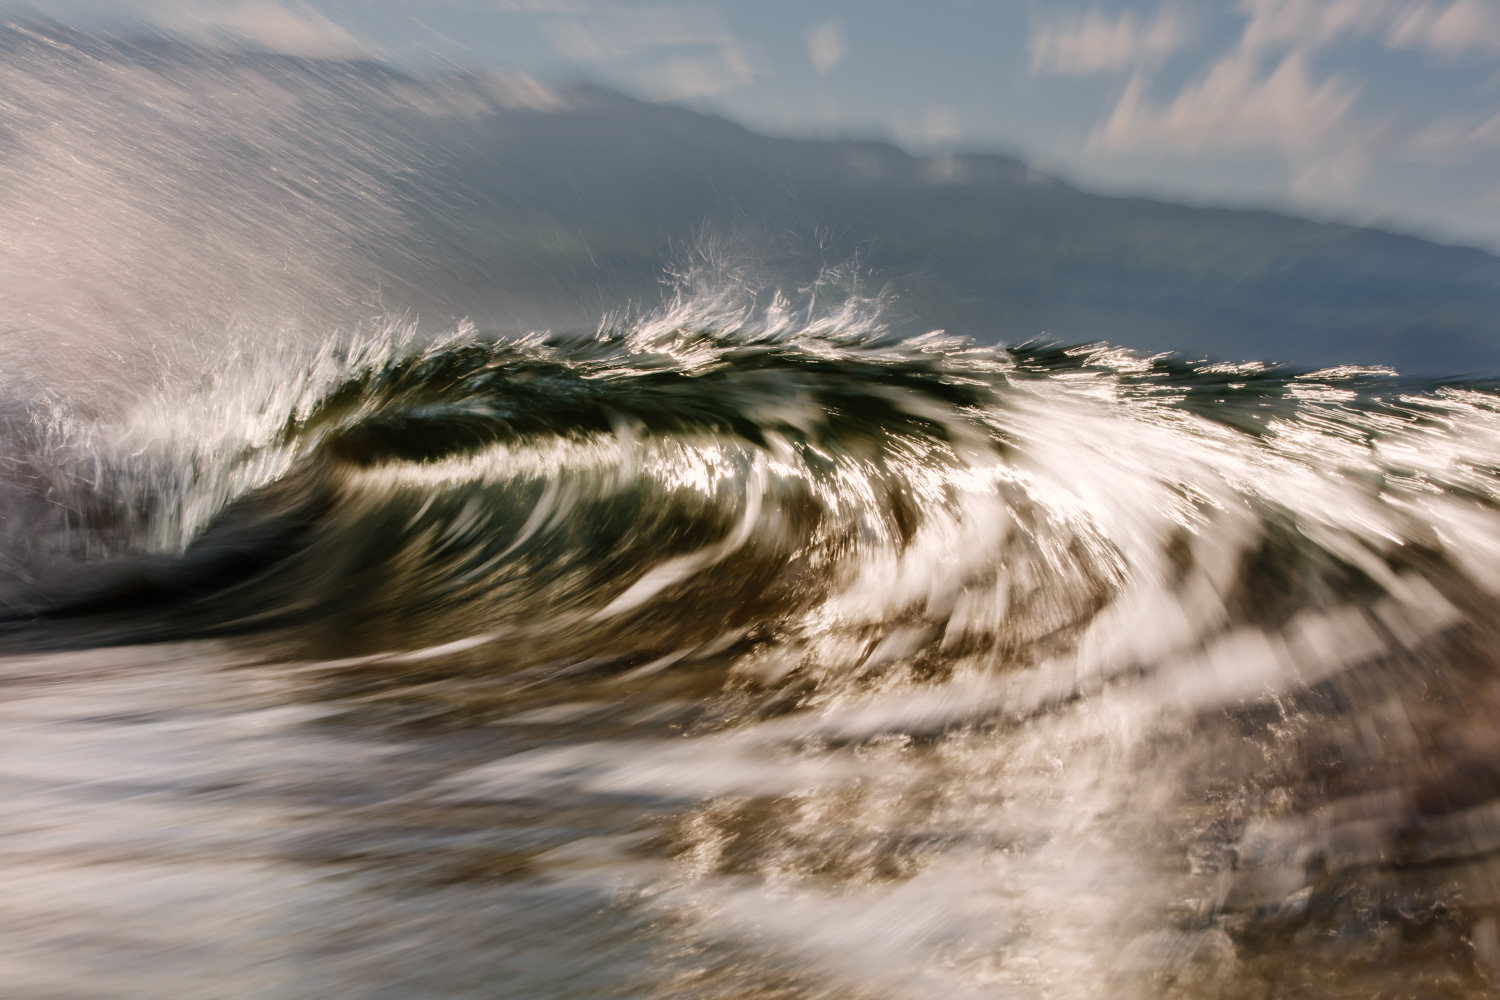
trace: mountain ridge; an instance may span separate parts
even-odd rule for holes
[[[1376,228],[1306,219],[1268,209],[1193,206],[1146,197],[1092,193],[1007,155],[966,152],[922,157],[880,140],[771,137],[702,111],[640,100],[595,84],[554,87],[492,73],[418,77],[381,63],[214,50],[163,38],[121,42],[54,28],[0,28],[0,61],[10,67],[15,114],[0,141],[7,169],[33,193],[26,227],[15,234],[16,289],[64,326],[68,311],[32,292],[40,281],[150,318],[263,315],[282,298],[324,323],[361,300],[443,321],[465,316],[497,330],[590,328],[621,307],[648,308],[667,294],[663,281],[709,251],[728,257],[757,288],[794,290],[842,273],[847,292],[884,295],[891,329],[906,334],[938,328],[981,342],[1104,341],[1141,350],[1308,366],[1387,365],[1410,374],[1500,373],[1500,256]],[[46,268],[21,247],[61,225]],[[145,313],[136,260],[155,259]],[[170,221],[158,244],[140,234]],[[68,206],[89,206],[86,221]]]
[[[519,149],[565,149],[572,194],[552,196],[542,214],[559,230],[575,228],[592,247],[590,270],[606,279],[630,271],[629,253],[602,260],[593,244],[616,246],[630,235],[659,234],[655,271],[696,233],[728,230],[773,259],[832,262],[856,261],[897,298],[896,322],[905,329],[942,328],[983,341],[1020,341],[1042,336],[1068,341],[1104,340],[1148,351],[1173,350],[1231,360],[1258,359],[1319,367],[1345,363],[1389,365],[1417,375],[1500,372],[1500,258],[1482,250],[1354,224],[1309,220],[1273,210],[1190,206],[1152,198],[1093,194],[1006,155],[968,154],[922,157],[882,142],[766,137],[728,120],[684,108],[643,102],[594,85],[565,92],[564,110],[542,112]],[[511,148],[481,153],[533,195],[548,183]],[[817,245],[785,251],[789,236]],[[606,159],[613,167],[604,173],[589,165]]]

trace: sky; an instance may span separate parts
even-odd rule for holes
[[[1367,223],[1500,252],[1500,0],[1230,0],[1223,2],[1074,3],[1069,0],[727,0],[683,3],[616,0],[54,0],[30,8],[67,23],[138,17],[191,37],[238,40],[308,55],[366,55],[424,71],[451,65],[525,74],[550,82],[594,81],[640,96],[724,115],[758,131],[780,135],[887,139],[919,153],[957,150],[1013,154],[1088,189],[1204,204],[1267,207],[1318,218]]]

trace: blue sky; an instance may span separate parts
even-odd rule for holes
[[[779,134],[889,138],[913,150],[966,149],[1011,152],[1094,190],[1148,194],[1197,203],[1268,206],[1320,217],[1369,222],[1500,251],[1500,0],[1230,0],[1226,2],[1073,3],[1018,0],[628,2],[624,0],[134,0],[53,0],[46,12],[65,21],[130,11],[189,34],[243,37],[289,50],[319,53],[363,52],[410,65],[456,64],[527,73],[543,80],[593,79],[644,96],[722,113],[758,130]]]

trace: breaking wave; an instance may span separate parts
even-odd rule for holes
[[[421,185],[385,155],[420,122],[500,98],[475,82],[432,87],[358,67],[132,50],[7,28],[0,90],[19,101],[0,159],[15,211],[0,227],[8,302],[0,424],[1,789],[0,974],[15,996],[533,997],[1474,996],[1492,989],[1500,952],[1500,673],[1500,394],[1489,383],[1410,381],[1382,369],[1295,370],[1037,343],[1006,347],[890,333],[876,304],[824,282],[786,299],[730,268],[688,280],[662,309],[623,311],[589,334],[512,333],[366,317],[363,281],[414,245],[402,213]],[[381,140],[343,110],[374,95],[406,117]]]
[[[1302,373],[1138,356],[1106,346],[983,348],[935,335],[895,342],[857,302],[820,316],[779,300],[764,310],[686,295],[665,311],[581,337],[487,338],[468,326],[427,342],[399,323],[323,346],[244,355],[187,394],[149,396],[116,420],[92,422],[59,409],[9,428],[10,486],[6,641],[34,650],[233,636],[315,664],[302,697],[382,726],[526,725],[557,740],[444,776],[427,792],[443,801],[625,800],[656,804],[657,856],[675,859],[649,905],[701,916],[697,931],[806,952],[818,973],[918,994],[1067,981],[1068,993],[1110,988],[1144,967],[1222,993],[1226,964],[1283,969],[1282,925],[1325,929],[1341,947],[1387,928],[1462,938],[1491,918],[1445,890],[1457,865],[1490,872],[1492,654],[1500,523],[1500,398],[1481,385],[1409,384],[1384,371]],[[1334,963],[1314,941],[1297,949],[1308,977]],[[654,704],[679,735],[619,717]],[[647,863],[600,863],[610,880]]]

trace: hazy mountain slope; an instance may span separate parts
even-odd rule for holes
[[[1090,195],[1001,157],[915,158],[882,143],[792,141],[762,137],[717,118],[643,103],[593,87],[567,92],[562,111],[508,110],[446,128],[443,191],[466,191],[461,208],[430,206],[474,270],[490,268],[496,282],[527,284],[606,307],[621,297],[651,297],[650,280],[700,234],[729,234],[770,268],[806,277],[815,261],[858,264],[900,294],[897,313],[914,326],[938,326],[983,339],[1022,339],[1044,334],[1066,340],[1105,339],[1138,347],[1313,363],[1385,363],[1413,372],[1500,371],[1500,259],[1486,253],[1358,227],[1314,223],[1267,212],[1193,208],[1146,200]]]
[[[659,300],[663,274],[705,245],[724,248],[767,289],[809,282],[823,265],[854,265],[863,290],[895,292],[891,318],[904,331],[941,327],[982,340],[1105,340],[1139,348],[1306,364],[1389,364],[1409,373],[1500,372],[1500,257],[1357,227],[1318,224],[1265,212],[1206,209],[1089,194],[1002,157],[916,158],[886,143],[797,141],[760,136],[724,120],[591,87],[557,90],[481,76],[417,80],[378,64],[216,53],[161,40],[123,43],[43,28],[0,30],[0,82],[13,109],[0,140],[14,226],[0,235],[10,284],[41,327],[60,329],[77,319],[67,301],[98,302],[161,327],[175,308],[192,323],[267,314],[266,303],[338,321],[354,291],[383,308],[414,308],[437,323],[461,314],[501,328],[592,326],[605,311]],[[178,207],[169,219],[139,206],[165,201]],[[250,139],[232,126],[252,122]]]

